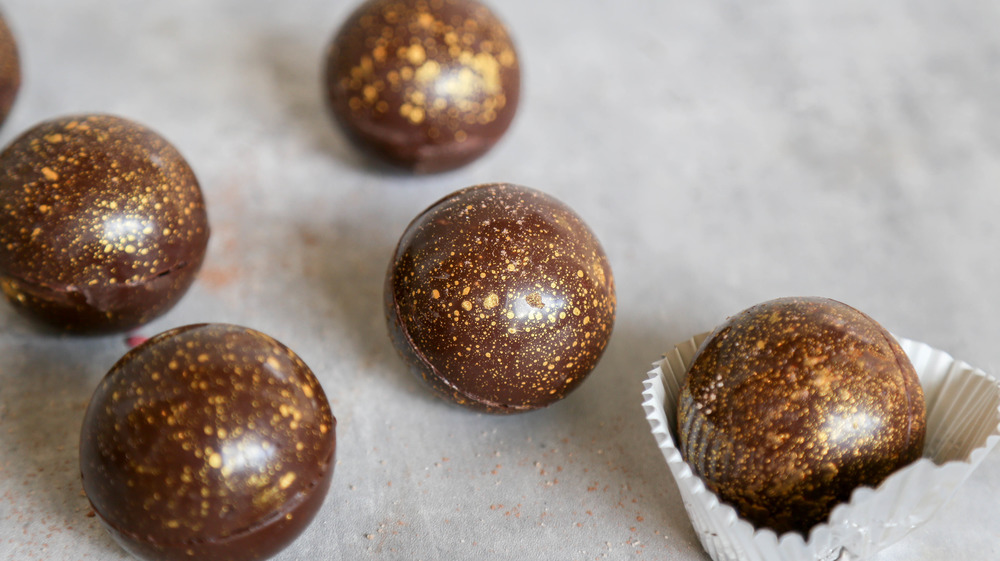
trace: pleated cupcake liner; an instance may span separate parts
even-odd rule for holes
[[[707,332],[678,344],[650,369],[644,383],[643,406],[654,436],[678,486],[686,510],[705,550],[714,561],[852,561],[868,559],[930,519],[950,498],[1000,440],[1000,383],[983,371],[923,343],[897,338],[918,373],[927,406],[927,430],[924,452],[919,460],[893,473],[876,488],[860,487],[853,492],[849,501],[834,508],[827,522],[812,527],[807,538],[793,531],[779,535],[767,528],[756,529],[710,491],[685,463],[677,446],[676,404],[687,371]]]

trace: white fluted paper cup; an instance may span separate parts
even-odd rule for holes
[[[756,529],[730,506],[721,502],[686,465],[675,443],[677,436],[676,411],[678,398],[687,370],[706,333],[679,344],[652,368],[644,382],[643,405],[654,436],[679,487],[683,502],[702,545],[714,561],[853,561],[867,559],[928,520],[951,497],[1000,439],[1000,383],[981,370],[921,343],[899,338],[900,344],[913,363],[923,387],[927,406],[927,434],[922,458],[890,475],[878,488],[856,488],[849,501],[834,508],[827,522],[814,526],[807,538],[793,531],[779,535],[767,528]]]

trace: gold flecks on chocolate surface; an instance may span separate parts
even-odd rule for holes
[[[371,0],[361,5],[341,27],[329,47],[325,77],[328,100],[336,119],[356,143],[395,164],[421,172],[443,171],[464,165],[483,154],[498,141],[512,121],[519,98],[520,72],[517,53],[505,26],[487,7],[473,0]]]
[[[20,62],[17,45],[14,37],[4,18],[0,15],[0,124],[5,120],[12,107],[20,87],[21,79]]]
[[[210,233],[201,190],[190,167],[175,148],[153,131],[131,121],[108,115],[80,115],[45,121],[18,137],[0,155],[0,286],[9,300],[28,315],[61,329],[98,332],[128,329],[149,321],[172,307],[191,285],[202,262]]]
[[[424,380],[440,394],[460,404],[497,413],[519,412],[546,406],[574,390],[595,367],[612,333],[616,304],[614,281],[608,260],[596,237],[577,214],[555,199],[539,191],[509,184],[488,184],[468,188],[449,195],[420,214],[403,233],[388,271],[385,290],[387,318],[396,348]]]
[[[709,488],[757,527],[768,527],[778,532],[797,531],[806,535],[811,527],[826,520],[835,505],[846,500],[857,486],[876,486],[893,471],[917,459],[922,452],[926,425],[924,396],[915,370],[895,339],[870,317],[840,302],[819,298],[782,298],[754,306],[727,320],[713,332],[698,351],[680,393],[678,412],[679,445],[684,459]]]
[[[269,557],[289,543],[307,526],[326,495],[334,466],[336,422],[322,388],[310,369],[287,347],[260,332],[232,325],[204,324],[178,328],[159,335],[130,351],[112,368],[97,388],[85,415],[79,450],[84,489],[96,513],[122,545],[151,559],[197,558],[244,561]]]

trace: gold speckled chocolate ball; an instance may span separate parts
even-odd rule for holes
[[[473,0],[370,0],[361,5],[342,26],[331,43],[326,61],[326,92],[334,117],[355,143],[388,162],[419,172],[434,172],[452,169],[470,162],[490,149],[508,129],[516,110],[520,89],[520,68],[515,48],[505,26],[487,7]]]
[[[835,505],[846,500],[857,486],[877,486],[888,474],[918,459],[922,452],[926,424],[923,392],[913,366],[892,335],[866,315],[843,303],[821,298],[783,298],[756,305],[732,317],[716,329],[697,352],[679,396],[678,423],[680,450],[685,460],[710,489],[757,527],[767,527],[777,532],[796,531],[806,535],[811,527],[826,520]]]
[[[16,41],[4,18],[0,14],[0,124],[5,120],[12,107],[20,86],[21,80],[20,61]]]
[[[325,498],[334,470],[336,421],[323,390],[310,368],[291,350],[268,336],[248,328],[219,324],[201,324],[177,328],[155,336],[122,357],[97,387],[84,417],[80,443],[80,466],[84,490],[93,508],[116,541],[139,558],[150,561],[208,560],[227,561],[258,561],[272,556],[293,541],[310,523]]]
[[[59,118],[41,123],[17,138],[0,155],[0,287],[10,302],[27,315],[56,328],[77,332],[104,332],[126,330],[147,322],[170,309],[188,289],[203,261],[210,233],[200,187],[190,167],[178,151],[158,134],[134,122],[110,115],[82,115]]]
[[[443,397],[465,406],[494,413],[514,413],[543,407],[564,397],[584,380],[600,359],[612,332],[616,309],[615,284],[607,258],[595,235],[576,213],[552,197],[535,190],[508,184],[487,184],[460,190],[438,201],[413,220],[400,239],[386,276],[385,299],[387,318],[395,346],[417,374]]]

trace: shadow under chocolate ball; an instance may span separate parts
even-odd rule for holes
[[[514,118],[520,92],[520,70],[517,52],[505,26],[487,7],[473,0],[367,0],[346,20],[331,42],[326,58],[325,84],[330,110],[341,127],[358,146],[382,160],[418,172],[440,172],[463,166],[485,153],[502,137]]]
[[[388,325],[396,348],[413,369],[438,394],[461,405],[493,413],[515,413],[545,407],[577,388],[598,363],[612,332],[616,308],[615,285],[608,259],[593,232],[576,213],[554,198],[536,190],[509,184],[489,184],[462,189],[440,200],[418,216],[403,233],[389,267],[384,293]]]

